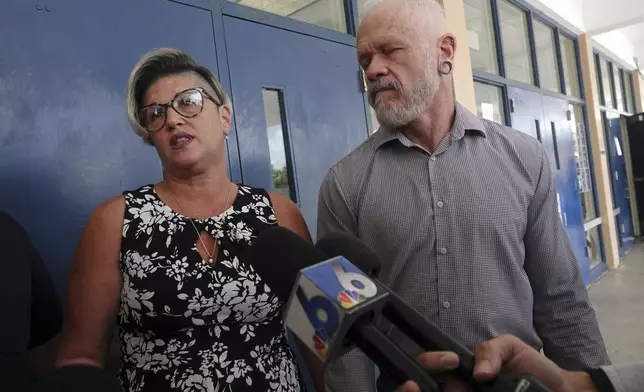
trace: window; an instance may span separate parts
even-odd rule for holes
[[[365,5],[370,2],[367,0],[357,0],[358,14],[358,20],[360,21],[364,18],[365,14]],[[443,1],[441,0],[437,0],[437,4],[438,2],[442,7],[443,5]]]
[[[566,94],[572,96],[580,98],[581,97],[577,64],[577,53],[575,43],[574,41],[566,36],[560,35],[560,40],[562,61],[564,72],[565,90]]]
[[[603,256],[602,254],[600,226],[596,226],[586,231],[586,244],[590,267],[591,271],[595,267],[602,263]]]
[[[491,6],[490,0],[465,0],[464,5],[470,52],[472,68],[474,70],[495,74],[498,74],[497,49],[494,35]]]
[[[228,0],[238,4],[298,20],[341,32],[347,32],[347,26],[343,0]]]
[[[511,4],[506,0],[499,0],[498,4],[501,35],[503,45],[503,49],[506,77],[521,82],[528,84],[534,84],[533,70],[533,66],[530,53],[527,25],[527,17],[524,11]]]
[[[602,92],[602,83],[601,74],[600,59],[599,57],[596,53],[594,56],[594,62],[596,74],[596,78],[595,82],[596,82],[597,93],[600,101],[600,105],[604,105],[604,102]]]
[[[633,94],[633,82],[632,75],[630,72],[624,71],[624,82],[626,101],[626,111],[632,113],[636,113],[637,109],[635,105]]]
[[[272,168],[273,185],[275,192],[280,193],[296,202],[296,196],[294,186],[291,159],[288,147],[289,145],[287,134],[287,130],[283,121],[284,115],[284,105],[282,92],[278,90],[266,89],[262,90],[267,132],[270,159]]]
[[[600,59],[600,69],[602,82],[603,92],[604,106],[608,107],[613,108],[613,93],[611,80],[610,65],[607,61]]]
[[[585,223],[598,217],[595,203],[593,182],[589,154],[589,148],[582,107],[577,105],[569,105],[569,109],[571,114],[570,127],[573,138],[574,150],[576,161],[577,174],[581,199],[583,213]]]
[[[496,122],[501,124],[505,124],[505,116],[504,111],[502,91],[500,87],[478,82],[475,82],[475,95],[477,106],[477,115],[482,118]]]
[[[554,30],[547,25],[534,19],[533,25],[535,44],[535,48],[537,60],[537,67],[539,74],[540,87],[544,89],[560,93],[561,89],[558,67],[558,61],[555,50],[556,46]]]
[[[622,85],[622,80],[621,76],[622,74],[622,70],[618,68],[613,64],[613,69],[614,81],[616,100],[616,108],[620,111],[625,111],[624,100]]]

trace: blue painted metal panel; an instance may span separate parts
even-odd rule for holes
[[[273,188],[262,92],[263,87],[278,88],[283,90],[286,118],[296,179],[298,202],[314,237],[315,233],[319,186],[328,169],[365,139],[368,135],[364,107],[364,97],[360,90],[359,71],[354,47],[279,29],[257,23],[224,16],[235,119],[238,135],[243,178],[245,183],[269,189]]]
[[[606,139],[607,147],[609,152],[613,197],[616,209],[619,208],[620,212],[617,217],[617,228],[620,239],[620,256],[624,256],[632,247],[634,243],[634,231],[630,203],[630,191],[627,176],[624,144],[622,138],[620,117],[607,119]]]
[[[568,107],[568,102],[560,99],[543,96],[544,130],[549,137],[547,153],[558,156],[551,159],[553,171],[556,171],[557,189],[561,203],[562,219],[574,252],[580,264],[584,281],[590,283],[591,276],[586,244],[586,238],[584,226],[584,218],[578,181],[573,132],[567,117]]]
[[[542,143],[549,158],[551,169],[555,178],[562,221],[572,247],[581,269],[583,278],[585,283],[590,283],[592,277],[587,252],[583,216],[577,178],[572,131],[567,120],[568,101],[517,88],[508,88],[508,97],[511,101],[512,113],[511,112],[512,127],[537,139]]]
[[[217,64],[211,11],[164,0],[89,2],[81,0],[47,1],[37,8],[35,3],[18,0],[3,0],[0,9],[0,113],[0,207],[24,224],[42,253],[59,289],[63,291],[69,264],[80,232],[91,212],[103,201],[128,189],[161,180],[161,167],[154,148],[144,145],[130,129],[125,116],[124,94],[130,69],[143,53],[153,48],[167,46],[183,49],[216,72]]]

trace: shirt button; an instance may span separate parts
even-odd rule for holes
[[[431,156],[430,159],[432,161],[436,161],[436,156]]]
[[[451,305],[449,301],[445,301],[443,304],[444,307],[446,308],[450,308]]]
[[[441,208],[444,206],[444,203],[441,201],[438,201],[437,205],[440,209]]]
[[[440,251],[441,253],[441,254],[445,255],[447,252],[447,248],[443,247],[443,249],[442,247]]]

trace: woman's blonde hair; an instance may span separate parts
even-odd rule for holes
[[[151,51],[144,55],[134,67],[131,72],[128,81],[126,95],[126,107],[128,120],[135,133],[141,137],[147,144],[151,144],[148,131],[141,125],[138,116],[143,100],[144,95],[150,86],[159,79],[166,76],[184,73],[193,73],[205,81],[207,91],[220,106],[227,106],[232,110],[231,103],[227,93],[221,84],[207,68],[196,63],[194,59],[186,53],[180,50],[169,48],[160,48]]]

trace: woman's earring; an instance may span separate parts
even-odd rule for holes
[[[225,139],[228,140],[228,137],[229,139],[227,132],[225,135]]]

